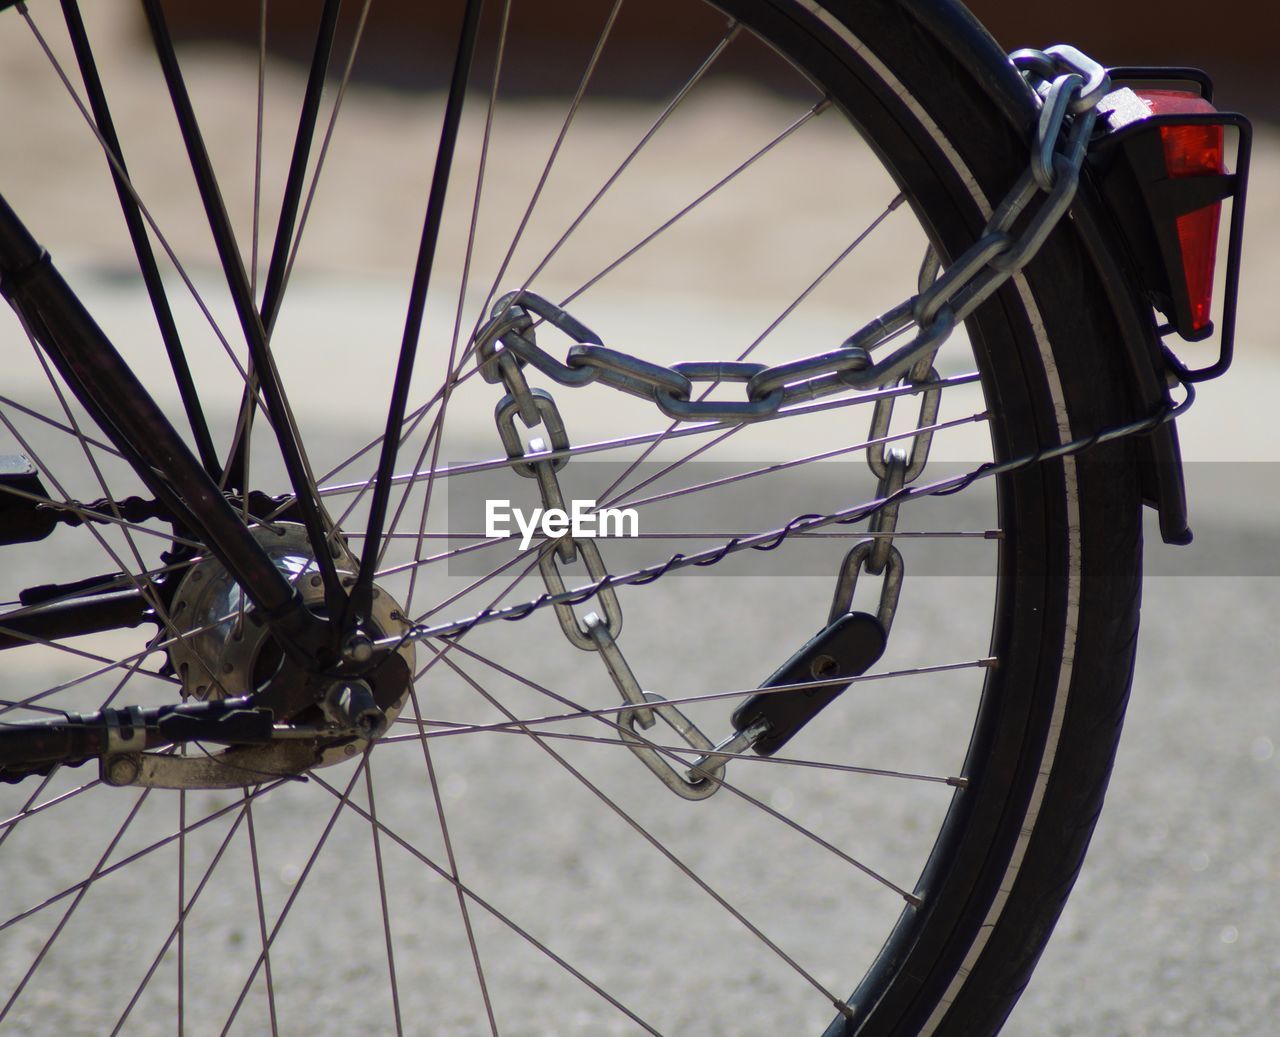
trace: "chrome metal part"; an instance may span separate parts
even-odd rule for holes
[[[339,729],[354,729],[364,740],[374,740],[385,731],[389,721],[385,713],[378,705],[369,684],[361,680],[338,681],[329,687],[322,703],[324,713]]]
[[[596,651],[596,646],[587,627],[577,619],[571,604],[558,602],[553,606],[565,637],[575,646],[587,651]],[[548,590],[552,595],[564,594],[566,586],[556,560],[556,542],[548,542],[539,552],[538,565]],[[604,622],[611,636],[616,638],[622,627],[623,617],[616,591],[611,587],[602,585],[597,594],[604,613]],[[609,574],[595,539],[583,538],[574,542],[582,557],[589,575],[594,582],[603,579]],[[567,534],[557,542],[572,541],[572,537]]]
[[[672,764],[668,758],[646,739],[634,731],[638,710],[626,710],[619,714],[618,720],[623,741],[668,788],[684,799],[697,800],[708,798],[719,789],[726,762],[723,757],[701,757],[711,761],[696,769],[697,777],[682,775]],[[668,703],[663,696],[646,691],[643,696],[651,709],[691,747],[704,753],[714,752],[715,746],[677,707]]]
[[[831,608],[827,622],[833,623],[842,616],[850,612],[860,573],[866,568],[875,544],[874,538],[858,542],[847,554],[841,566]],[[900,596],[905,569],[901,554],[896,547],[891,547],[888,554],[876,615],[886,635],[890,632]]]
[[[493,383],[502,380],[517,399],[510,366],[502,363],[504,350],[565,386],[580,386],[597,380],[634,395],[652,399],[666,415],[681,421],[749,421],[772,415],[786,404],[850,389],[869,389],[890,385],[934,355],[955,327],[1031,260],[1072,202],[1100,101],[1110,87],[1105,69],[1073,48],[1064,46],[1041,52],[1016,52],[1014,60],[1034,82],[1038,76],[1042,109],[1030,150],[1027,171],[998,205],[979,239],[944,269],[932,247],[927,253],[919,280],[919,292],[862,327],[835,350],[769,368],[758,365],[710,362],[664,367],[602,345],[600,338],[560,307],[526,290],[503,297],[475,341],[482,376]],[[536,344],[530,311],[576,340],[563,364]],[[692,400],[691,381],[746,381],[746,401]],[[871,352],[913,321],[918,329],[912,340],[877,362],[870,361]],[[1041,194],[1045,199],[1015,236],[1011,228]]]
[[[253,694],[271,676],[279,659],[271,634],[239,587],[217,559],[207,555],[192,566],[176,590],[170,614],[180,633],[168,646],[169,659],[188,696],[206,701]],[[392,704],[381,708],[371,699],[359,707],[350,704],[362,697],[347,695],[348,705],[342,705],[342,688],[365,683],[346,681],[327,689],[322,708],[334,727],[327,744],[318,738],[305,766],[333,764],[349,756],[341,740],[356,737],[356,751],[361,751],[396,719],[408,696],[408,684]],[[286,522],[253,527],[252,533],[311,609],[318,610],[324,606],[324,587],[303,526]],[[371,630],[351,637],[342,652],[348,663],[372,660],[375,640],[400,635],[409,629],[400,605],[380,587],[372,589]],[[269,746],[255,747],[254,764],[242,771],[257,769],[273,773],[294,773],[297,749],[286,750],[275,767],[269,761],[281,742],[274,740]],[[354,583],[358,562],[338,536],[331,540],[335,565],[344,584]],[[410,674],[415,673],[416,647],[408,638],[395,649]],[[240,746],[204,758],[234,766]],[[183,778],[175,787],[199,787],[195,778]],[[183,765],[166,763],[158,766],[167,775]],[[143,777],[156,771],[149,762],[143,769]],[[163,757],[174,760],[195,758]]]

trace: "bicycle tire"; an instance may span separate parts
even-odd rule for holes
[[[1026,982],[1083,860],[1114,755],[1132,670],[1140,593],[1140,506],[1132,447],[1123,441],[998,477],[999,565],[990,655],[1000,660],[986,675],[962,772],[968,786],[955,793],[915,890],[925,904],[907,909],[827,1034],[982,1033],[998,1030]],[[958,255],[980,232],[988,212],[1026,165],[1029,97],[990,41],[962,10],[946,5],[860,0],[822,2],[744,1],[719,5],[796,67],[862,131],[902,191],[931,240],[944,256]],[[1052,234],[1033,264],[980,309],[967,325],[991,416],[994,457],[1015,459],[1127,419],[1124,360],[1106,345],[1116,339],[1118,324],[1077,226],[1066,222]]]

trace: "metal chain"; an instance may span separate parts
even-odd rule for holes
[[[925,471],[942,395],[933,358],[955,328],[1032,259],[1072,202],[1100,101],[1110,87],[1105,68],[1069,46],[1054,46],[1045,51],[1019,51],[1010,56],[1042,102],[1027,169],[995,209],[978,239],[945,268],[931,246],[920,269],[916,294],[863,326],[833,350],[770,367],[746,362],[685,362],[666,367],[604,346],[602,339],[561,307],[526,289],[501,297],[474,341],[481,377],[508,390],[495,411],[498,433],[515,472],[536,480],[544,509],[567,511],[557,473],[569,459],[564,454],[539,460],[538,455],[569,450],[568,434],[551,393],[529,387],[523,371],[528,365],[562,386],[579,387],[596,381],[655,403],[662,413],[678,421],[748,422],[773,415],[783,406],[851,390],[924,385],[910,449],[887,448],[896,397],[879,398],[873,407],[867,462],[878,483],[876,500],[845,515],[800,516],[764,545],[737,538],[703,561],[676,555],[664,565],[620,578],[609,573],[595,540],[566,534],[539,547],[538,564],[547,593],[526,609],[486,610],[462,631],[485,617],[522,618],[545,603],[553,606],[566,638],[578,648],[598,653],[627,707],[616,718],[623,742],[672,790],[687,799],[702,799],[719,789],[728,755],[748,749],[764,730],[735,731],[717,746],[662,696],[643,691],[617,643],[623,617],[614,587],[624,582],[647,582],[682,564],[712,564],[743,546],[770,550],[798,528],[870,518],[869,537],[852,547],[840,566],[828,623],[849,612],[861,573],[882,578],[876,616],[887,634],[892,626],[905,575],[905,562],[894,541],[901,502],[923,494],[911,486]],[[702,756],[682,775],[636,727],[651,728],[660,717]],[[575,341],[561,362],[536,343],[535,327],[545,321]],[[744,383],[744,400],[693,400],[694,384]],[[569,593],[559,567],[582,557],[592,584]],[[928,495],[955,492],[983,474],[1009,467],[987,464],[947,488],[924,488]],[[912,338],[876,360],[871,353],[914,326]],[[526,450],[514,425],[517,414],[529,431],[542,427],[546,438],[532,436]],[[603,615],[590,611],[580,622],[572,606],[598,597]],[[1070,451],[1071,443],[1013,464]],[[1171,416],[1163,413],[1140,424],[1151,427]],[[904,202],[901,194],[890,203],[890,211]],[[1107,438],[1104,432],[1088,439],[1089,444]]]
[[[560,307],[527,289],[499,298],[489,322],[476,335],[476,348],[481,374],[490,382],[502,380],[504,354],[521,366],[530,365],[561,385],[577,387],[596,381],[653,401],[665,415],[683,421],[748,421],[772,415],[785,405],[852,389],[869,389],[890,385],[933,356],[958,324],[1031,260],[1071,204],[1101,99],[1110,85],[1105,68],[1071,47],[1059,46],[1043,51],[1018,51],[1012,56],[1043,100],[1027,169],[994,211],[978,240],[941,272],[936,256],[927,255],[918,293],[866,324],[833,350],[774,366],[746,363],[684,363],[665,367],[604,346],[601,339]],[[575,341],[562,363],[537,344],[534,332],[535,318],[556,327]],[[746,383],[746,401],[692,400],[694,381]],[[914,323],[916,330],[910,341],[873,363],[871,353]],[[1028,208],[1040,194],[1045,196],[1033,214]],[[1012,228],[1026,215],[1022,228],[1015,236]],[[894,209],[904,199],[899,195],[889,206]]]
[[[943,337],[1033,257],[1074,198],[1083,159],[1096,116],[1096,106],[1110,86],[1105,69],[1073,48],[1063,46],[1044,51],[1018,51],[1012,57],[1043,101],[1028,169],[993,213],[980,239],[942,273],[940,257],[930,246],[920,269],[917,295],[910,302],[912,314],[922,334],[929,326],[946,328]],[[840,569],[829,622],[850,611],[860,572],[883,577],[876,615],[888,635],[896,611],[905,574],[905,561],[893,543],[904,487],[920,477],[927,461],[942,391],[937,387],[924,390],[910,452],[898,446],[885,450],[897,397],[879,399],[874,407],[867,461],[878,481],[877,498],[884,503],[869,519],[869,538],[851,548]],[[916,356],[903,382],[910,385],[938,381],[932,363],[938,347],[923,348],[918,337],[883,363],[891,369]],[[1009,231],[1040,192],[1048,196],[1015,241]]]
[[[718,790],[725,759],[706,756],[718,748],[677,708],[655,693],[643,691],[616,641],[624,619],[615,588],[602,582],[610,575],[594,538],[576,538],[567,533],[538,547],[538,568],[565,638],[577,648],[598,653],[622,698],[637,708],[622,711],[615,722],[623,741],[668,787],[683,798],[704,799]],[[551,393],[530,387],[513,353],[498,352],[484,374],[488,380],[501,382],[508,391],[494,410],[500,440],[516,474],[536,480],[544,510],[569,511],[557,473],[568,462],[568,456],[537,458],[541,454],[569,450],[569,437]],[[688,772],[682,775],[652,743],[636,731],[636,724],[645,729],[653,727],[657,715],[691,747],[704,755]],[[597,596],[603,615],[591,610],[579,621],[567,592],[560,564],[571,564],[581,557],[591,581],[601,585]],[[640,366],[663,370],[643,362],[610,368],[608,355],[603,365],[589,370],[603,372],[622,388],[632,383]],[[529,431],[541,428],[546,438],[531,434],[527,450],[515,425],[517,415]],[[595,336],[586,328],[564,315],[571,333],[588,341]]]

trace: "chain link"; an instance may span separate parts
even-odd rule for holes
[[[530,365],[560,384],[575,387],[597,381],[655,402],[665,415],[681,421],[749,421],[775,414],[782,406],[852,389],[870,389],[891,385],[936,353],[958,324],[1032,259],[1073,200],[1098,104],[1108,85],[1105,69],[1071,47],[1054,47],[1045,52],[1019,51],[1012,56],[1043,98],[1027,170],[996,208],[978,240],[942,271],[936,252],[928,250],[917,293],[851,334],[837,349],[771,367],[741,363],[683,363],[665,367],[604,346],[601,338],[554,303],[528,290],[502,296],[476,340],[481,373],[490,381],[501,380],[501,356],[513,356],[519,366]],[[535,341],[535,316],[575,339],[564,362],[555,359]],[[692,382],[746,382],[745,401],[692,400]],[[872,352],[914,323],[916,330],[910,341],[873,363]],[[1040,195],[1045,199],[1015,236],[1013,228]],[[889,208],[902,204],[900,195]]]
[[[905,576],[905,562],[894,541],[901,502],[915,495],[910,485],[924,473],[939,412],[941,389],[932,361],[955,327],[1030,262],[1072,202],[1101,97],[1110,89],[1106,69],[1071,47],[1059,46],[1043,51],[1019,51],[1010,56],[1042,102],[1026,170],[996,208],[976,241],[944,268],[942,257],[930,246],[917,276],[917,293],[857,330],[835,349],[774,366],[742,362],[685,362],[666,367],[605,346],[601,338],[561,307],[526,289],[500,297],[474,342],[481,377],[508,390],[494,412],[500,438],[516,474],[536,479],[544,509],[567,510],[557,474],[568,460],[569,438],[555,401],[546,390],[529,388],[523,369],[528,365],[562,386],[575,387],[597,382],[654,402],[662,413],[680,422],[748,422],[776,414],[783,406],[840,392],[924,385],[910,448],[887,448],[897,396],[879,398],[873,409],[866,461],[878,481],[876,502],[853,513],[869,519],[869,536],[852,547],[839,568],[828,624],[849,612],[862,573],[882,578],[876,614],[887,635],[892,626]],[[538,547],[538,565],[547,592],[539,602],[507,618],[523,618],[539,603],[552,604],[566,638],[578,648],[597,653],[627,706],[617,717],[622,740],[673,791],[688,799],[702,799],[719,789],[728,756],[747,749],[765,730],[736,731],[716,746],[675,706],[641,687],[617,643],[623,618],[611,575],[594,540],[566,535]],[[652,729],[659,717],[702,756],[683,775],[635,728]],[[546,322],[574,341],[562,362],[537,344],[535,328]],[[743,400],[692,399],[696,383],[743,383]],[[582,557],[592,584],[570,594],[559,567]],[[856,521],[851,517],[800,516],[762,549],[774,548],[794,529],[816,521]],[[872,353],[915,326],[910,339],[876,360]],[[580,622],[572,606],[596,597],[603,614],[589,611]],[[514,423],[517,415],[529,431],[542,428],[546,438],[531,436],[526,450]],[[741,545],[736,537],[721,553],[700,564],[710,564]],[[677,556],[642,583],[675,567]],[[899,194],[887,208],[894,209],[905,200]]]

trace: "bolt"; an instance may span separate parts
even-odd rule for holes
[[[343,749],[344,755],[348,757],[354,756],[357,750],[354,744],[347,744]]]
[[[109,784],[115,786],[123,786],[128,785],[136,779],[140,772],[140,762],[134,754],[123,754],[108,758],[103,761],[103,779]]]
[[[350,664],[358,665],[367,663],[373,658],[373,642],[368,636],[361,632],[355,632],[347,641],[343,647],[342,654],[344,661]]]
[[[837,668],[837,664],[835,659],[829,655],[823,654],[814,659],[811,665],[811,673],[814,678],[820,680],[832,677],[836,674]]]

